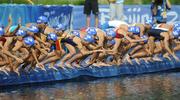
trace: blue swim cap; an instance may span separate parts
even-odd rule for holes
[[[175,30],[177,29],[173,30],[173,32],[172,33],[175,38],[178,38],[180,35],[180,30]]]
[[[78,37],[80,37],[80,32],[78,31],[72,31],[72,34]]]
[[[180,23],[176,23],[175,22],[174,27],[180,27]]]
[[[88,35],[96,35],[97,33],[96,28],[91,27],[86,30],[86,31]]]
[[[180,31],[180,23],[175,23],[173,26],[173,30],[178,31]]]
[[[112,40],[107,41],[107,44],[112,45],[114,45],[116,43],[114,39]]]
[[[95,40],[92,35],[87,35],[84,37],[84,41],[89,42],[87,43],[91,43],[95,42]]]
[[[60,24],[57,25],[53,27],[58,31],[61,31],[66,29],[65,26],[66,25]]]
[[[35,41],[33,37],[29,36],[24,38],[24,43],[29,46],[33,46],[35,43]]]
[[[38,17],[37,23],[39,24],[44,23],[48,23],[48,18],[45,16],[42,16]]]
[[[26,31],[19,29],[16,33],[17,36],[22,36],[23,38],[26,34]]]
[[[113,38],[116,36],[116,32],[113,30],[108,30],[107,32],[106,30],[106,35]]]
[[[14,25],[10,27],[9,32],[11,33],[15,31],[16,28],[17,30],[18,26],[19,25]]]
[[[128,28],[128,32],[131,32],[138,35],[139,33],[140,35],[140,28],[136,26],[131,26],[129,27]]]
[[[57,39],[57,34],[53,33],[49,33],[47,37],[48,40],[56,41]]]
[[[28,28],[27,29],[27,30],[34,33],[38,33],[39,31],[38,27],[34,25],[32,25]]]
[[[145,24],[147,24],[153,26],[154,23],[152,18],[147,19],[145,20]]]
[[[5,33],[5,31],[3,27],[0,27],[0,36],[4,35]]]

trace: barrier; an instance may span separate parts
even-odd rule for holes
[[[3,4],[4,5],[0,5],[0,16],[1,14],[0,20],[0,24],[7,25],[8,17],[10,15],[12,15],[13,20],[13,24],[17,24],[19,18],[23,19],[22,20],[22,24],[24,25],[26,23],[32,22],[36,22],[38,16],[43,15],[47,16],[49,19],[49,24],[52,26],[54,23],[55,25],[61,23],[65,24],[68,28],[72,25],[73,29],[79,29],[85,26],[85,16],[83,13],[83,6],[69,6],[45,5],[47,6],[40,5],[36,6],[28,5],[14,5],[16,4],[11,5]],[[124,18],[126,22],[131,23],[144,23],[145,18],[149,18],[151,15],[150,10],[150,6],[148,5],[125,5],[124,10]],[[175,22],[180,20],[180,16],[178,15],[180,12],[180,6],[174,5],[173,7],[172,5],[172,10],[167,13],[169,22]],[[100,17],[100,23],[104,23],[105,21],[109,20],[109,6],[107,5],[100,5],[100,14],[99,19]],[[93,22],[95,21],[92,21],[91,25],[95,24]],[[91,16],[92,18],[92,20],[94,20],[93,16]],[[73,11],[73,15],[72,14]]]
[[[169,70],[178,69],[180,68],[180,62],[173,61],[175,60],[170,61],[164,58],[162,62],[152,62],[146,63],[143,61],[142,60],[140,65],[139,65],[134,62],[136,61],[133,61],[133,65],[128,64],[128,63],[120,65],[121,66],[113,66],[105,67],[107,66],[99,67],[94,66],[86,67],[71,69],[64,69],[58,68],[57,67],[58,71],[52,70],[54,69],[49,69],[47,65],[46,67],[46,71],[43,71],[39,69],[35,69],[39,71],[37,72],[32,70],[29,72],[20,71],[20,76],[19,76],[13,72],[8,75],[4,74],[5,73],[0,72],[0,86],[16,85],[25,84],[37,83],[42,82],[46,82],[63,80],[72,79],[81,76],[101,77],[108,77],[126,75],[134,75],[148,73],[165,71]],[[180,57],[180,53],[179,51],[177,55]]]
[[[54,6],[46,5],[47,6],[40,5],[36,6],[28,5],[18,5],[12,4],[14,5],[9,5],[3,4],[5,5],[0,5],[0,16],[1,14],[0,20],[0,24],[5,25],[5,27],[8,23],[7,24],[8,18],[8,16],[11,15],[13,20],[13,24],[17,24],[20,17],[22,20],[22,25],[26,25],[24,24],[29,23],[36,22],[37,18],[40,16],[44,15],[48,17],[49,21],[48,23],[50,26],[60,24],[58,23],[62,23],[66,25],[68,29],[70,27],[71,17],[72,12],[73,8],[70,6],[58,6],[52,5]]]
[[[151,15],[150,9],[150,5],[125,5],[124,8],[124,20],[128,23],[144,23],[145,19],[145,18],[149,18]],[[73,28],[75,29],[79,29],[85,26],[86,22],[85,24],[86,19],[85,21],[85,15],[83,13],[83,6],[73,6]],[[167,12],[168,20],[169,23],[173,22],[180,21],[180,15],[179,17],[180,10],[180,6],[178,5],[173,5],[171,10]],[[107,5],[100,5],[99,9],[100,11],[99,20],[100,18],[100,23],[104,23],[105,21],[109,20],[110,16],[109,18],[109,6]],[[92,15],[91,17],[93,20],[91,24],[92,25],[94,25],[94,19]]]

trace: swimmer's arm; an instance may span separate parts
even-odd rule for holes
[[[92,51],[82,50],[80,50],[81,54],[84,55],[88,55],[94,53]]]
[[[2,50],[2,54],[3,53],[7,55],[12,58],[16,59],[18,61],[19,58],[18,57],[14,55],[10,52],[6,50]]]
[[[132,43],[141,42],[142,42],[146,39],[142,39],[136,40],[132,39],[127,35],[125,35],[125,38]]]
[[[41,47],[38,41],[35,41],[35,48],[37,49],[42,53],[46,55],[49,53],[47,52],[46,52],[45,48],[46,48],[42,43],[43,50]]]
[[[49,53],[45,51],[47,50],[42,49],[38,46],[35,46],[36,50],[37,49],[42,53],[46,55]]]
[[[50,47],[46,47],[45,45],[41,44],[41,47],[46,51],[50,51]]]
[[[87,48],[92,50],[96,50],[102,48],[102,46],[98,45],[99,46],[93,45],[88,45]]]
[[[180,44],[180,41],[176,40],[172,41],[176,44]]]
[[[79,51],[83,54],[81,55],[87,55],[98,52],[103,52],[103,50],[94,50],[90,51],[84,50]]]
[[[96,48],[96,47],[92,45],[88,45],[87,48],[93,50]]]
[[[93,53],[93,51],[87,51],[80,42],[78,45],[79,46],[77,46],[82,55],[88,55]]]
[[[104,45],[104,37],[99,37],[99,39],[97,49],[102,48]]]
[[[12,24],[12,19],[11,15],[9,15],[8,22],[8,24],[5,30],[5,34],[7,35],[11,34],[9,32],[9,30]]]
[[[10,45],[11,46],[13,41],[13,37],[8,37],[6,40],[6,41],[3,46],[5,48],[3,49],[9,50]]]
[[[35,35],[35,39],[39,42],[44,44],[45,46],[46,44],[46,43],[38,37],[36,36]]]
[[[115,37],[115,41],[116,41],[114,46],[112,50],[113,52],[117,52],[120,45],[122,41],[121,39],[116,39]]]
[[[3,47],[3,45],[1,43],[0,46],[1,50]]]
[[[17,41],[14,48],[13,47],[12,51],[18,51],[23,45],[23,43],[18,43],[18,41]]]
[[[34,49],[31,48],[32,53],[33,57],[35,60],[38,65],[39,63],[39,61],[38,60],[35,52]]]
[[[68,33],[66,32],[65,31],[62,35],[62,37],[67,38],[68,37]]]
[[[172,9],[171,8],[171,4],[169,0],[166,0],[167,5],[166,3],[166,5],[168,10]]]
[[[25,48],[21,48],[20,51],[23,52],[24,52],[22,58],[22,59],[26,59],[29,55],[29,51]]]
[[[101,45],[97,45],[99,46],[94,46],[96,47],[92,50],[94,50],[102,49],[104,47]]]

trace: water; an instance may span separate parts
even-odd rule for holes
[[[168,73],[152,74],[133,76],[119,77],[100,79],[86,81],[80,82],[65,82],[45,84],[40,86],[35,86],[13,87],[9,87],[8,89],[2,90],[1,88],[0,95],[0,100],[180,100],[180,72],[176,73]]]

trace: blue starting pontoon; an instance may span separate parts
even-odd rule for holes
[[[162,59],[164,60],[160,62],[152,62],[146,63],[142,61],[140,65],[136,64],[133,60],[134,65],[127,64],[123,64],[119,66],[107,66],[109,67],[104,66],[99,68],[99,67],[94,66],[81,68],[69,69],[68,68],[66,69],[56,68],[58,69],[57,71],[46,67],[46,71],[45,71],[38,69],[37,68],[38,72],[36,71],[25,72],[21,71],[19,76],[15,73],[9,73],[9,75],[0,72],[0,86],[16,85],[25,84],[38,83],[43,82],[47,82],[63,80],[71,79],[76,78],[80,76],[102,77],[108,77],[126,75],[135,75],[149,73],[153,73],[158,72],[171,70],[178,69],[180,68],[180,62],[177,62],[173,59],[170,61],[166,59]],[[178,56],[180,56],[180,53],[178,53]]]

